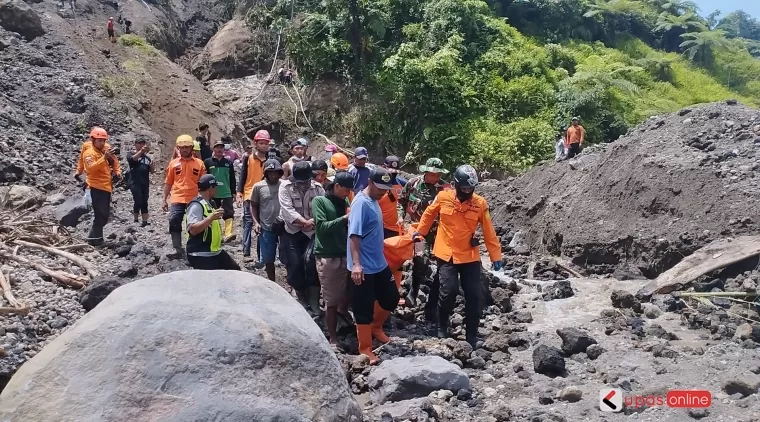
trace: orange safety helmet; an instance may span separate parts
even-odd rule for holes
[[[339,152],[333,154],[330,159],[331,166],[336,170],[348,170],[349,164],[348,157],[344,154]]]
[[[253,138],[253,141],[256,142],[261,140],[270,141],[271,137],[268,131],[266,130],[258,130]]]
[[[95,139],[103,139],[108,140],[109,136],[106,130],[100,127],[93,127],[91,130],[90,134],[90,138]]]

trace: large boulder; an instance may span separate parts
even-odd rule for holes
[[[0,395],[0,421],[41,421],[60,420],[83,421],[129,421],[155,419],[166,421],[280,421],[361,422],[361,410],[351,394],[346,378],[324,335],[303,308],[279,286],[253,274],[235,271],[179,271],[133,282],[118,288],[99,305],[46,347],[15,374]]]
[[[254,74],[259,70],[267,73],[270,68],[259,58],[266,57],[271,57],[260,50],[267,47],[267,43],[254,38],[254,34],[243,20],[233,19],[220,28],[218,32],[209,40],[201,54],[197,55],[191,63],[191,70],[194,75],[203,81],[224,78],[238,78]],[[261,36],[268,36],[266,33]]]
[[[69,198],[63,203],[56,207],[55,214],[56,220],[58,220],[61,225],[65,227],[76,227],[80,220],[80,218],[89,212],[90,208],[82,194],[76,194]]]
[[[26,208],[45,203],[46,196],[39,190],[31,186],[19,185],[14,185],[10,187],[0,187],[0,205],[13,209],[18,208]]]
[[[368,382],[371,397],[374,403],[382,404],[388,401],[398,401],[424,397],[435,390],[450,390],[456,393],[461,389],[470,389],[470,382],[466,373],[456,365],[438,356],[417,356],[413,357],[402,357],[384,361],[369,375]]]
[[[0,0],[0,26],[11,32],[16,32],[25,37],[26,39],[31,40],[45,33],[40,18],[34,10],[32,10],[28,4],[21,0]]]

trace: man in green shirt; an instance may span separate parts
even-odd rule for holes
[[[228,242],[234,240],[236,236],[233,231],[234,205],[233,192],[235,192],[235,175],[234,166],[232,162],[224,156],[225,151],[224,147],[224,143],[221,139],[215,142],[213,149],[213,155],[204,161],[207,174],[213,174],[217,181],[217,187],[215,196],[213,199],[217,208],[223,209],[224,229],[224,242]]]
[[[325,196],[315,197],[312,201],[312,213],[315,225],[314,246],[318,274],[326,309],[326,324],[329,336],[329,340],[332,345],[337,345],[337,328],[338,314],[351,321],[348,311],[349,302],[348,285],[349,273],[346,260],[347,248],[348,215],[347,211],[349,204],[347,199],[354,185],[354,178],[349,172],[343,171],[337,173],[327,186]]]

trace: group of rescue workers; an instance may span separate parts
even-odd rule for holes
[[[484,300],[480,275],[479,225],[494,270],[502,266],[500,245],[491,221],[486,200],[473,192],[479,183],[476,171],[469,165],[458,166],[452,175],[453,187],[442,180],[448,172],[439,158],[430,158],[418,169],[422,174],[407,181],[400,176],[401,160],[395,156],[386,157],[382,165],[369,165],[367,148],[355,148],[352,161],[334,145],[326,146],[323,158],[308,155],[309,142],[302,138],[290,144],[289,157],[285,162],[267,130],[250,133],[251,144],[241,157],[232,147],[230,138],[224,137],[212,143],[208,125],[201,124],[195,139],[188,134],[177,137],[175,155],[166,168],[162,201],[163,210],[169,214],[169,230],[175,258],[185,257],[194,269],[240,270],[240,266],[221,246],[237,237],[233,232],[234,202],[243,208],[242,253],[250,258],[253,235],[257,236],[256,268],[264,268],[269,279],[274,281],[277,255],[286,270],[286,281],[301,304],[321,316],[320,295],[324,302],[324,313],[330,344],[338,345],[338,326],[355,324],[360,352],[376,362],[372,346],[373,338],[384,344],[390,340],[381,327],[398,304],[413,306],[433,259],[437,268],[425,307],[425,317],[436,326],[438,337],[448,336],[448,324],[460,286],[464,290],[466,338],[474,347]],[[93,128],[81,151],[76,178],[85,172],[95,217],[88,240],[93,246],[103,243],[103,229],[109,218],[114,183],[122,177],[117,154],[108,143],[108,135],[103,128]],[[134,221],[148,226],[149,175],[154,169],[146,141],[138,140],[126,157],[130,168],[129,181],[134,200]],[[413,262],[412,285],[404,299],[400,296],[401,263],[387,257],[389,242],[402,238],[417,243],[420,254],[409,253]],[[183,225],[187,235],[184,249],[182,237]]]

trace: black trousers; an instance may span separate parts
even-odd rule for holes
[[[286,232],[282,236],[285,240],[286,244],[284,247],[285,254],[287,258],[285,263],[287,276],[286,275],[287,282],[294,290],[304,290],[311,285],[319,285],[318,280],[311,280],[312,277],[307,277],[307,263],[303,257],[310,243],[310,238],[302,232],[291,234]]]
[[[134,203],[133,208],[133,214],[148,214],[149,183],[132,183],[130,190],[132,194]]]
[[[438,270],[440,285],[439,312],[439,319],[447,320],[455,306],[460,284],[464,293],[465,303],[465,322],[468,331],[477,329],[481,315],[483,303],[482,290],[482,285],[480,281],[480,273],[481,265],[480,261],[469,263],[456,264],[438,259]]]
[[[356,324],[368,324],[372,323],[374,315],[374,303],[376,300],[382,309],[389,311],[393,311],[398,304],[399,298],[399,294],[390,268],[386,266],[381,272],[373,274],[364,274],[364,279],[360,285],[357,285],[351,281],[353,285],[351,289],[352,305]]]
[[[572,143],[574,144],[570,144],[567,153],[567,159],[568,159],[572,158],[581,153],[581,148],[579,143]]]
[[[94,188],[90,188],[94,216],[93,227],[102,227],[106,225],[109,219],[111,208],[111,199],[112,193],[102,190]]]
[[[181,233],[183,228],[183,223],[187,206],[189,204],[172,203],[169,210],[169,233]]]
[[[223,250],[215,256],[207,257],[203,257],[187,255],[188,262],[192,268],[200,270],[233,270],[240,271],[241,269],[237,263],[234,260],[226,251]]]
[[[223,208],[223,219],[227,219],[234,218],[234,201],[232,197],[228,198],[215,198],[213,199],[216,208]]]

